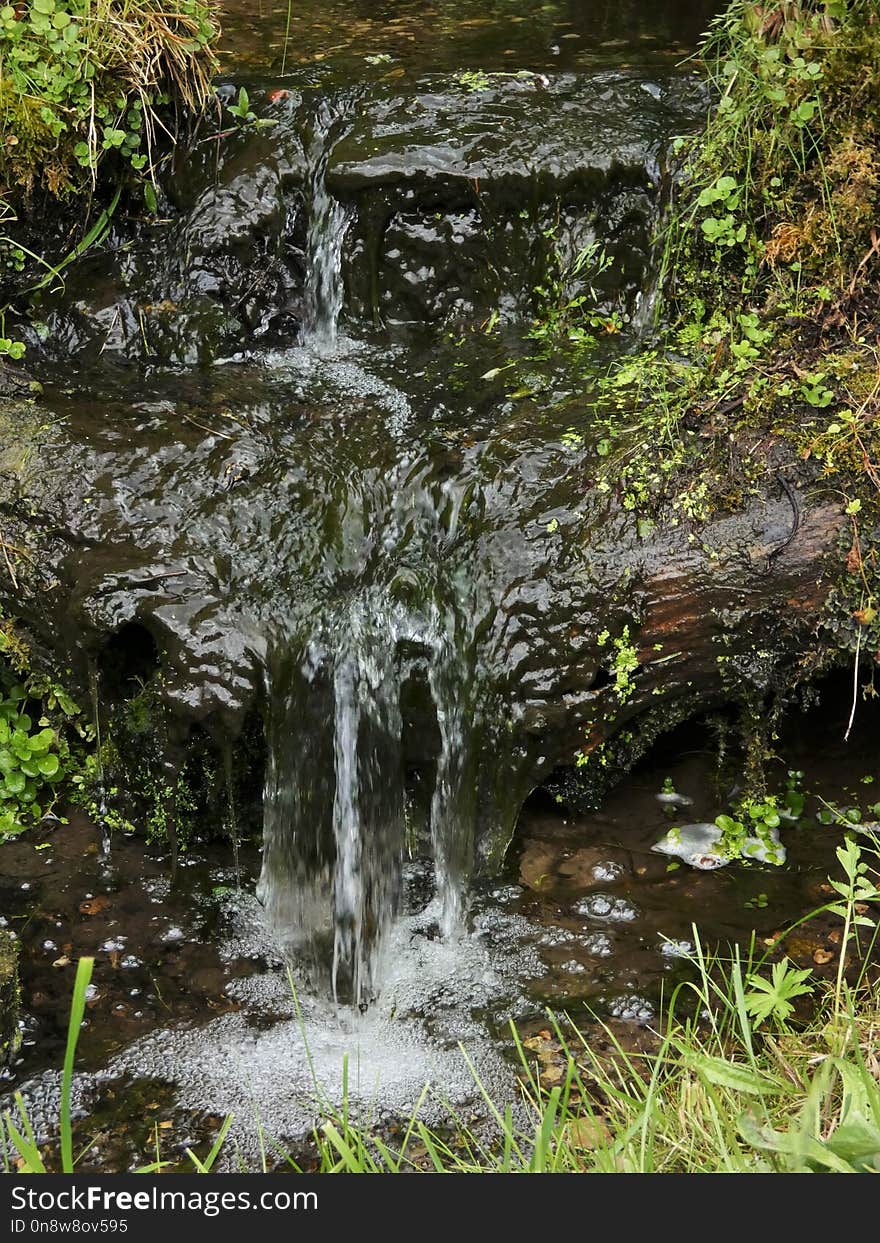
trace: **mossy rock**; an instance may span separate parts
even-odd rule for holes
[[[18,963],[19,957],[19,943],[13,934],[6,930],[0,930],[0,1066],[7,1064],[14,1055],[20,1042],[20,1035],[18,1026],[20,995]]]

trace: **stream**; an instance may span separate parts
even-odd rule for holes
[[[688,820],[713,821],[739,778],[703,718],[671,732],[595,812],[574,815],[542,788],[595,693],[582,651],[615,610],[603,578],[605,499],[582,481],[598,432],[590,428],[591,381],[651,330],[657,262],[653,239],[668,194],[671,141],[701,125],[706,98],[685,61],[714,10],[712,3],[299,4],[286,41],[287,10],[228,3],[220,98],[235,103],[244,84],[257,124],[206,119],[171,168],[157,224],[116,223],[107,244],[78,263],[64,290],[46,295],[28,345],[41,351],[52,420],[35,430],[41,453],[29,485],[53,503],[69,601],[54,619],[88,655],[98,698],[153,679],[183,735],[201,730],[224,757],[226,788],[248,730],[259,735],[262,832],[192,844],[170,865],[168,842],[120,832],[108,839],[81,813],[3,846],[2,911],[23,942],[24,1043],[5,1085],[22,1091],[37,1134],[52,1133],[74,958],[96,956],[75,1093],[84,1170],[137,1167],[160,1147],[175,1162],[235,1114],[224,1160],[251,1168],[301,1150],[325,1103],[347,1097],[380,1127],[407,1118],[427,1083],[426,1119],[479,1110],[478,1081],[502,1103],[517,1098],[512,1021],[525,1034],[544,1029],[548,1005],[605,1041],[601,1021],[629,1047],[650,1047],[665,997],[688,974],[694,921],[711,944],[767,937],[818,904],[839,836],[810,817],[786,834],[787,865],[693,872],[650,850],[673,821],[657,797],[667,777],[689,799]],[[863,731],[843,746],[849,704],[832,687],[827,707],[783,723],[774,775],[802,769],[808,790],[834,803],[856,802],[877,761]],[[575,359],[535,335],[536,317],[582,298],[614,328]],[[571,568],[586,548],[593,578],[581,582]],[[829,929],[803,939],[808,960]]]

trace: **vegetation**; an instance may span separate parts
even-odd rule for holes
[[[172,104],[199,111],[211,96],[211,79],[216,67],[211,47],[217,33],[209,5],[200,0],[181,0],[172,7],[162,0],[34,0],[27,6],[10,4],[0,10],[0,114],[7,139],[0,147],[0,185],[8,198],[16,188],[31,196],[40,188],[61,197],[95,179],[102,164],[114,157],[134,171],[151,173],[158,137],[168,126],[167,107]]]
[[[880,490],[876,420],[880,398],[877,309],[880,203],[880,14],[868,1],[759,5],[737,0],[715,22],[702,53],[717,100],[704,133],[678,144],[680,172],[665,236],[663,294],[656,312],[663,325],[651,346],[617,365],[603,383],[597,408],[605,430],[604,489],[619,488],[625,507],[657,516],[662,506],[674,521],[704,519],[714,508],[734,505],[767,476],[768,448],[775,444],[786,452],[778,459],[791,476],[802,474],[842,500],[851,519],[852,543],[838,597],[848,613],[837,617],[833,642],[855,649],[878,640],[876,556],[872,548]]]
[[[826,624],[829,650],[852,652],[857,689],[861,654],[880,650],[876,548],[880,525],[878,294],[880,195],[880,32],[876,3],[790,0],[766,7],[735,0],[715,25],[703,53],[717,97],[705,134],[679,145],[680,172],[665,238],[663,291],[654,339],[611,369],[597,393],[597,487],[617,494],[645,532],[660,520],[696,526],[718,508],[733,506],[775,476],[787,491],[789,476],[838,498],[849,528]],[[520,1059],[521,1103],[495,1102],[479,1081],[487,1121],[479,1126],[451,1112],[443,1128],[425,1126],[418,1105],[400,1130],[379,1132],[348,1106],[327,1104],[313,1141],[323,1172],[486,1171],[552,1172],[880,1171],[880,981],[870,963],[880,894],[865,843],[879,808],[826,806],[819,817],[848,831],[823,914],[839,919],[836,976],[825,985],[785,955],[786,935],[724,958],[703,948],[696,930],[691,979],[668,1000],[653,1052],[634,1055],[606,1028],[612,1054],[600,1053],[590,1032],[550,1013],[546,1028],[527,1039],[512,1031]],[[149,205],[161,109],[176,97],[201,107],[209,93],[211,25],[198,0],[184,0],[172,16],[145,2],[92,6],[36,0],[0,10],[0,104],[21,137],[0,153],[7,196],[70,195],[107,171],[142,180]],[[80,712],[59,687],[31,672],[20,638],[6,625],[0,629],[0,835],[10,836],[45,814],[72,762],[66,727]],[[610,262],[595,243],[566,266],[557,249],[546,280],[535,288],[533,340],[587,347],[597,335],[616,332],[619,322],[597,311],[596,283]],[[779,863],[777,829],[803,813],[802,774],[792,772],[782,794],[749,789],[717,822],[725,853]],[[636,617],[597,636],[610,689],[620,708],[632,699],[639,660]],[[137,771],[150,833],[174,840],[187,789],[148,761]],[[79,961],[61,1086],[60,1168],[75,1169],[71,1105],[74,1063],[92,960]],[[36,1139],[20,1095],[4,1123],[21,1172],[45,1173],[51,1160]],[[86,807],[100,817],[116,743],[101,744],[79,778]],[[150,692],[146,686],[124,708],[135,741],[152,736]],[[6,237],[1,260],[13,275],[41,260]],[[206,1156],[186,1150],[196,1170],[208,1173],[222,1156],[229,1118]],[[226,110],[241,125],[258,124],[244,88]],[[466,73],[458,81],[467,92],[489,90],[496,75]],[[126,40],[136,27],[156,33],[148,52]],[[107,207],[84,240],[101,235],[114,209]],[[0,335],[0,355],[20,356],[20,344]],[[158,1152],[149,1172],[170,1166]],[[100,11],[108,30],[91,24]]]
[[[105,235],[125,183],[139,188],[148,210],[157,210],[156,170],[182,116],[201,111],[213,96],[212,79],[217,67],[212,48],[218,32],[209,0],[181,0],[170,7],[165,0],[34,0],[30,3],[0,6],[0,346],[0,358],[21,359],[25,345],[5,333],[5,317],[15,299],[59,278],[62,269]],[[46,198],[73,202],[77,238],[62,244],[61,258],[48,254],[44,242],[30,239],[23,221]],[[96,190],[105,203],[90,221],[91,197]]]
[[[65,783],[79,767],[75,753],[76,743],[91,740],[92,729],[79,721],[81,710],[64,689],[49,676],[31,669],[29,648],[8,620],[0,615],[0,842],[19,833],[51,812]]]

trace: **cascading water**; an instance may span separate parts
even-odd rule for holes
[[[264,861],[259,894],[281,936],[313,979],[327,976],[335,999],[359,1006],[369,1003],[382,987],[377,972],[383,942],[399,904],[402,864],[415,836],[407,809],[401,703],[404,682],[423,666],[436,711],[439,739],[434,790],[430,806],[430,842],[434,857],[438,918],[442,935],[451,936],[461,927],[473,848],[476,804],[466,658],[435,618],[427,621],[372,597],[354,601],[321,636],[314,636],[298,649],[290,644],[274,666],[264,833]]]
[[[533,605],[511,593],[524,557],[531,575],[552,543],[535,552],[530,531],[550,532],[552,514],[528,446],[522,472],[487,463],[484,480],[478,451],[466,465],[460,427],[413,451],[410,395],[380,383],[363,363],[363,341],[340,355],[335,346],[343,299],[343,251],[351,225],[353,255],[383,255],[382,280],[390,280],[407,246],[412,254],[397,283],[408,290],[432,278],[438,302],[433,310],[478,318],[470,299],[494,289],[499,271],[511,270],[511,290],[490,293],[530,312],[534,283],[515,256],[532,255],[535,230],[546,252],[546,204],[512,215],[505,176],[485,188],[497,159],[495,131],[478,139],[486,147],[466,180],[481,197],[481,217],[443,208],[434,181],[465,157],[455,147],[419,150],[435,121],[436,94],[428,92],[398,116],[395,99],[348,86],[305,103],[289,134],[305,170],[301,192],[307,209],[301,350],[277,354],[277,367],[297,367],[296,392],[316,397],[332,428],[339,395],[346,393],[344,439],[315,420],[297,451],[297,467],[277,480],[281,493],[305,471],[273,533],[284,544],[271,552],[280,576],[267,623],[268,760],[265,799],[265,850],[259,894],[294,961],[338,1000],[364,1007],[382,988],[382,949],[400,902],[407,850],[433,858],[435,897],[431,911],[442,938],[453,938],[464,922],[467,888],[477,845],[477,805],[491,804],[494,831],[516,813],[519,767],[531,741],[514,758],[501,743],[500,719],[480,699],[476,671],[488,683],[490,650],[476,658],[474,634],[495,634],[503,649],[495,686],[507,679],[503,647],[518,632],[516,695],[528,690]],[[405,695],[416,679],[434,724],[433,752],[421,757],[425,832],[420,834],[408,799]],[[515,481],[504,504],[521,505],[522,488],[534,487],[534,516],[480,550],[481,506],[501,502],[505,479]],[[484,230],[485,251],[476,250],[487,280],[444,301],[440,288],[456,289],[471,262],[463,248],[448,270],[436,246],[439,222],[456,219],[450,240],[463,247],[471,230]],[[596,245],[603,223],[593,203],[568,212],[569,246]],[[352,316],[376,305],[375,271],[367,296],[362,263],[348,266]],[[487,119],[447,86],[444,107],[464,112],[465,151]],[[434,440],[433,422],[449,403],[455,383],[443,383],[423,426],[427,441]],[[537,154],[551,161],[552,132],[563,109],[554,107]],[[502,595],[522,616],[491,630]],[[399,168],[428,179],[419,192],[400,189]],[[570,84],[557,87],[569,108],[586,107]],[[334,174],[353,196],[349,206],[333,196]],[[353,150],[360,153],[358,179],[345,172]],[[408,370],[433,384],[423,358]],[[375,121],[365,128],[363,103],[375,109]],[[489,800],[481,800],[488,768],[493,782]],[[451,200],[459,204],[460,186],[445,186]],[[393,585],[406,577],[405,605]],[[382,219],[384,236],[364,241]],[[498,367],[479,371],[480,389]],[[409,323],[404,297],[394,314]],[[487,725],[477,749],[477,719]],[[565,294],[577,306],[579,285]],[[504,227],[485,225],[497,213]],[[529,173],[529,194],[540,183]]]
[[[346,207],[329,193],[326,182],[327,166],[333,147],[345,125],[345,109],[343,103],[322,101],[312,118],[312,128],[305,145],[308,190],[311,194],[306,244],[306,271],[304,329],[304,337],[319,348],[331,348],[336,341],[338,321],[344,295],[342,276],[342,251],[350,216]]]

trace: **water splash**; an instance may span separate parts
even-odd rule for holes
[[[336,342],[338,322],[344,299],[344,288],[342,274],[342,254],[345,237],[351,218],[351,212],[328,192],[326,177],[328,162],[334,146],[344,131],[346,124],[346,111],[343,101],[322,101],[313,117],[313,127],[305,142],[305,149],[310,206],[306,245],[305,311],[303,329],[304,338],[319,348],[331,348]]]

